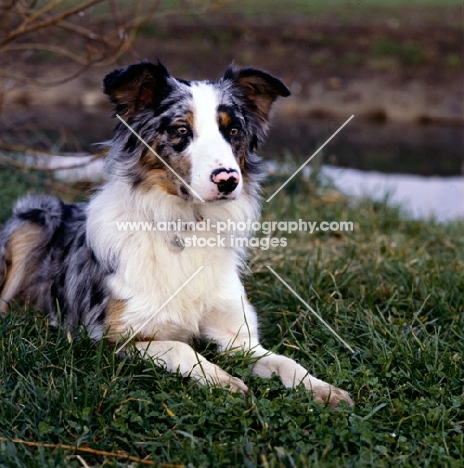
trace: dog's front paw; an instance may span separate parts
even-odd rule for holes
[[[194,379],[203,384],[226,388],[232,392],[240,392],[244,394],[248,393],[248,388],[242,380],[229,374],[216,365],[205,361],[201,363],[201,367],[195,367],[190,375]]]
[[[246,384],[240,379],[236,377],[232,377],[226,382],[226,386],[221,383],[221,386],[226,387],[232,392],[240,392],[244,394],[248,393],[249,390]]]
[[[326,384],[323,388],[313,389],[313,400],[319,403],[329,404],[332,408],[336,408],[343,401],[349,406],[354,406],[354,403],[348,392],[336,387]]]
[[[213,377],[208,378],[206,382],[208,384],[214,386],[222,387],[228,389],[231,393],[239,392],[245,395],[249,390],[247,386],[240,378],[234,377],[230,375],[225,372],[218,376],[217,374]]]

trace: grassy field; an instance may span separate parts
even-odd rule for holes
[[[227,9],[242,12],[245,16],[262,18],[271,17],[277,13],[281,19],[281,15],[287,16],[298,15],[314,15],[325,14],[329,12],[336,15],[337,19],[348,20],[359,15],[377,13],[391,13],[406,7],[410,9],[454,7],[458,8],[463,4],[458,0],[411,0],[407,2],[403,0],[318,0],[309,2],[305,0],[286,0],[282,1],[274,0],[259,0],[245,2],[245,1],[223,2]]]
[[[374,20],[385,21],[385,15],[400,15],[401,21],[405,24],[416,21],[420,16],[432,20],[441,20],[450,16],[451,11],[457,16],[452,22],[459,27],[459,14],[462,4],[462,0],[411,0],[407,2],[400,0],[255,0],[158,0],[155,17],[168,17],[173,14],[205,19],[207,15],[217,16],[233,14],[244,19],[260,22],[265,21],[285,21],[291,18],[307,16],[317,20],[328,16],[335,21],[343,22]],[[108,14],[109,8],[107,2],[94,6],[91,10],[93,15],[100,15],[104,17]],[[149,0],[141,0],[143,10],[150,11],[153,7],[153,2]],[[121,8],[134,3],[126,0],[120,0],[119,4]],[[65,8],[69,6],[70,0],[65,0],[58,8]]]
[[[246,398],[221,389],[201,387],[191,381],[166,372],[140,359],[117,359],[105,343],[69,342],[65,334],[49,327],[41,313],[19,306],[0,321],[0,467],[172,466],[207,467],[367,467],[402,466],[459,467],[464,465],[464,384],[463,371],[464,339],[464,223],[441,224],[403,219],[400,211],[382,204],[346,199],[326,184],[314,179],[292,181],[264,210],[264,220],[353,221],[354,232],[286,235],[289,245],[279,250],[253,250],[246,282],[250,297],[261,315],[263,343],[271,349],[295,358],[317,376],[351,392],[357,406],[335,410],[313,403],[307,391],[284,389],[276,378],[266,381],[250,375],[244,359],[216,356],[210,347],[199,344],[210,359],[246,381],[252,391]],[[4,220],[14,197],[27,188],[40,188],[42,184],[23,183],[19,174],[0,170],[0,221]],[[265,267],[270,264],[355,350],[354,355],[334,338]],[[281,181],[271,179],[265,192],[271,194]]]

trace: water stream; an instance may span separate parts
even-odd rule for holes
[[[464,151],[463,128],[456,126],[442,126],[434,124],[411,125],[395,123],[361,121],[354,118],[311,162],[309,166],[316,164],[322,167],[322,173],[330,177],[341,191],[349,195],[358,196],[366,195],[378,199],[384,199],[387,193],[391,203],[401,204],[413,218],[433,217],[441,221],[464,217],[464,178],[462,174]],[[285,166],[298,167],[326,141],[343,123],[330,118],[292,119],[276,116],[270,131],[268,141],[260,152],[275,170]],[[91,150],[93,142],[106,140],[110,137],[114,123],[105,116],[91,113],[66,125],[83,150]],[[102,177],[102,163],[98,161],[87,168],[60,171],[59,177],[67,179]],[[57,158],[50,163],[59,167],[76,164],[76,158]]]

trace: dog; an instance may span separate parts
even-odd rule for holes
[[[265,379],[277,374],[286,388],[301,385],[311,392],[315,401],[336,406],[342,401],[353,404],[348,393],[314,377],[292,359],[266,350],[259,343],[257,314],[247,298],[240,276],[247,249],[232,243],[236,231],[228,227],[217,236],[213,229],[196,229],[197,223],[236,223],[259,219],[260,207],[259,190],[263,169],[256,151],[268,131],[271,108],[277,98],[289,96],[290,92],[281,80],[261,70],[230,65],[218,81],[189,81],[176,78],[159,62],[142,62],[109,73],[104,80],[104,91],[114,105],[118,122],[106,156],[107,181],[88,203],[66,204],[54,196],[28,196],[18,201],[0,234],[0,309],[5,314],[12,300],[26,301],[47,313],[52,324],[63,324],[71,333],[84,328],[92,339],[99,340],[106,336],[110,342],[119,343],[128,338],[122,349],[140,353],[158,365],[204,384],[216,385],[245,393],[249,390],[242,380],[230,375],[195,351],[190,344],[195,337],[213,341],[221,352],[243,352],[251,356],[251,371]],[[189,229],[155,230],[118,229],[127,222],[170,223],[188,223]],[[207,246],[192,245],[193,235],[201,235]]]

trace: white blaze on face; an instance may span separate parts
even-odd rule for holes
[[[211,85],[203,83],[192,83],[191,92],[193,96],[194,130],[193,140],[191,146],[191,188],[206,201],[212,201],[220,199],[235,199],[240,195],[243,183],[239,166],[234,156],[231,146],[224,138],[219,129],[217,110],[220,103],[219,91]],[[239,175],[239,181],[237,186],[232,192],[225,194],[220,191],[217,184],[212,181],[212,174],[219,169],[224,169],[229,172],[234,171]]]

